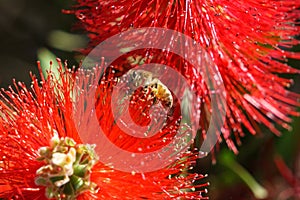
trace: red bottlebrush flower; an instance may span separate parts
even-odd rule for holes
[[[207,51],[217,66],[223,80],[227,93],[227,101],[228,109],[226,115],[227,120],[222,131],[223,137],[231,149],[237,153],[237,150],[231,136],[233,131],[237,144],[241,143],[239,138],[243,135],[242,126],[246,127],[254,135],[258,130],[257,124],[263,124],[276,134],[280,133],[274,122],[285,128],[290,129],[288,124],[291,120],[290,115],[299,116],[294,108],[300,105],[298,101],[299,95],[285,90],[292,83],[291,79],[280,77],[280,74],[293,73],[299,73],[299,70],[292,68],[286,64],[288,58],[299,59],[300,54],[286,50],[300,43],[295,37],[300,31],[297,21],[300,17],[299,7],[300,2],[295,0],[288,1],[280,0],[256,1],[225,1],[221,0],[211,1],[166,0],[160,1],[156,0],[150,1],[143,0],[131,1],[127,0],[119,1],[79,0],[73,12],[80,21],[80,26],[87,30],[90,40],[90,46],[82,52],[87,53],[101,42],[115,34],[134,28],[149,27],[158,27],[170,29],[183,33],[191,37]],[[201,81],[193,73],[192,66],[176,59],[172,55],[160,56],[154,52],[149,62],[163,63],[174,67],[195,84],[199,85]],[[207,94],[207,91],[197,91],[201,94]],[[195,88],[204,88],[196,85]],[[207,98],[205,103],[209,105]],[[147,55],[147,52],[142,55]]]
[[[78,93],[74,92],[75,86],[75,71],[64,69],[59,59],[60,75],[58,79],[50,71],[46,80],[42,75],[42,81],[38,82],[37,78],[32,74],[32,88],[28,88],[22,83],[14,81],[14,88],[7,90],[2,89],[0,105],[1,110],[0,115],[0,173],[0,198],[9,199],[75,199],[123,199],[167,199],[171,198],[194,199],[207,199],[202,196],[208,183],[199,184],[199,180],[205,176],[182,172],[192,166],[197,157],[197,153],[187,152],[178,155],[178,159],[166,167],[155,171],[142,173],[124,172],[113,168],[106,163],[99,162],[92,146],[84,145],[78,133],[78,127],[88,130],[93,128],[93,124],[87,124],[88,120],[79,122],[74,119],[74,99]],[[163,137],[167,142],[173,136],[172,132],[178,127],[177,123],[179,119],[170,119],[160,135],[151,138],[141,143],[133,137],[127,137],[125,141],[119,137],[125,134],[115,125],[109,105],[111,95],[110,91],[115,80],[110,72],[100,78],[96,94],[82,97],[87,98],[96,98],[95,106],[99,123],[109,139],[125,149],[133,152],[139,147],[152,147],[157,148],[162,145]],[[138,109],[146,110],[145,104],[153,103],[154,98],[145,98],[138,107],[132,100],[131,113],[138,123],[143,123],[137,119],[141,113]],[[83,114],[78,118],[83,119],[89,114],[84,112],[86,107],[80,110],[78,106],[78,113]],[[84,81],[82,87],[88,87]],[[97,77],[98,70],[93,76]],[[103,151],[110,151],[110,149],[103,149]],[[142,117],[146,119],[148,115]],[[149,97],[147,93],[143,94]]]

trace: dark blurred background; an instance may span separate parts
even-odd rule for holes
[[[293,127],[293,131],[282,130],[283,136],[278,138],[262,126],[262,133],[253,138],[245,129],[246,135],[242,140],[243,144],[239,148],[240,154],[235,156],[227,150],[226,145],[222,144],[220,152],[217,155],[217,163],[213,165],[210,157],[199,161],[197,171],[200,173],[209,175],[210,186],[208,195],[212,200],[217,199],[223,200],[232,199],[300,199],[300,179],[298,182],[290,179],[289,173],[292,173],[292,178],[300,178],[300,122],[300,118],[294,118]],[[0,86],[6,88],[11,84],[13,78],[19,81],[23,81],[30,85],[29,70],[38,75],[36,64],[37,59],[41,61],[43,65],[49,65],[49,60],[59,57],[63,60],[67,59],[70,65],[77,65],[79,61],[80,57],[76,51],[86,45],[88,40],[84,34],[78,30],[72,28],[76,22],[75,16],[71,15],[62,14],[62,9],[69,9],[74,1],[62,0],[0,0]],[[295,83],[291,90],[300,92],[300,75],[294,75]],[[300,61],[291,60],[289,64],[299,68]],[[278,157],[282,158],[288,168],[284,169],[281,161]],[[276,159],[279,168],[274,164]],[[295,48],[295,52],[300,49]]]
[[[14,79],[27,82],[30,81],[28,72],[32,71],[37,74],[36,61],[38,60],[45,61],[44,65],[50,65],[46,61],[48,58],[59,57],[63,60],[68,59],[70,65],[76,64],[74,57],[74,50],[84,47],[87,41],[84,35],[76,34],[76,30],[72,31],[72,28],[75,22],[75,17],[72,15],[67,15],[62,13],[62,8],[70,8],[73,1],[59,0],[1,0],[0,3],[0,86],[5,87]]]

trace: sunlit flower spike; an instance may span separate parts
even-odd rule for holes
[[[299,73],[299,69],[294,69],[287,64],[288,59],[300,59],[300,53],[291,51],[292,46],[299,45],[299,41],[296,37],[300,31],[299,21],[300,15],[300,2],[296,0],[262,0],[232,1],[216,0],[210,1],[178,0],[138,0],[134,1],[128,0],[117,1],[85,0],[78,0],[73,11],[64,11],[68,13],[74,13],[79,20],[78,27],[82,28],[87,32],[90,39],[90,45],[82,52],[87,53],[101,42],[118,33],[135,28],[148,27],[157,27],[166,28],[178,31],[191,37],[207,51],[217,66],[223,80],[227,93],[227,102],[228,108],[226,116],[227,120],[221,132],[228,146],[237,153],[236,144],[240,144],[240,137],[244,135],[243,127],[247,128],[251,134],[256,134],[259,130],[257,124],[263,124],[276,134],[280,135],[280,126],[290,130],[291,116],[299,116],[295,109],[300,105],[298,101],[300,95],[285,90],[294,82],[290,79],[282,77],[281,74]],[[151,55],[149,62],[161,63],[175,68],[195,84],[199,85],[201,81],[193,73],[192,66],[176,59],[173,55],[160,56],[162,52],[147,53],[143,52],[142,56]],[[200,94],[206,94],[208,91],[199,91]],[[207,99],[205,104],[210,105]],[[232,134],[236,140],[234,143]],[[204,88],[195,86],[195,88]]]
[[[2,89],[0,105],[0,174],[0,199],[101,199],[168,199],[172,198],[183,199],[207,199],[203,195],[206,191],[207,182],[201,183],[204,176],[191,173],[183,173],[192,167],[197,157],[197,153],[187,152],[179,155],[177,160],[165,168],[151,172],[141,173],[119,171],[104,163],[100,162],[93,144],[83,144],[77,130],[79,122],[73,119],[73,101],[79,93],[74,92],[75,71],[67,69],[58,58],[60,75],[56,77],[50,69],[46,78],[41,74],[42,80],[41,82],[32,74],[32,84],[30,88],[19,82],[14,81],[9,90]],[[125,140],[116,138],[123,133],[114,122],[107,103],[109,99],[113,79],[111,73],[107,73],[100,85],[93,86],[99,87],[95,96],[86,96],[82,98],[96,98],[98,103],[94,106],[97,110],[99,123],[106,132],[107,136],[118,145],[133,151],[138,147],[145,148],[147,144],[157,148],[162,144],[162,135],[150,139],[142,144],[130,137]],[[168,141],[172,135],[167,133],[174,131],[178,120],[172,120],[162,131],[163,138]],[[87,130],[94,126],[85,122],[82,124]],[[133,108],[132,113],[138,117],[141,113]],[[96,67],[95,73],[88,78],[98,77]],[[102,149],[108,153],[111,149]],[[85,73],[79,69],[77,73]],[[101,149],[106,147],[97,147]],[[150,103],[151,99],[147,98]]]

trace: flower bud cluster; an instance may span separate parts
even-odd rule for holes
[[[41,147],[38,151],[39,156],[37,160],[46,163],[36,171],[37,178],[36,176],[35,182],[37,185],[46,186],[46,197],[50,199],[52,198],[68,200],[69,199],[74,199],[81,193],[88,190],[92,192],[97,192],[98,189],[96,184],[90,181],[90,174],[93,166],[97,160],[97,156],[94,151],[95,145],[84,145],[82,144],[76,145],[76,142],[72,139],[68,137],[63,138],[59,138],[58,134],[54,134],[53,138],[51,139],[49,147]]]

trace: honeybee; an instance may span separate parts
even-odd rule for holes
[[[156,78],[154,78],[150,83],[144,86],[144,89],[150,89],[151,93],[156,99],[160,101],[165,108],[172,108],[173,104],[173,99],[171,91],[158,79]]]
[[[145,92],[149,92],[154,98],[155,103],[158,103],[159,100],[163,106],[168,109],[172,108],[173,104],[173,99],[171,91],[169,90],[167,86],[162,83],[158,78],[153,77],[153,73],[143,70],[134,70],[128,72],[129,78],[128,80],[129,84],[133,84],[134,88],[142,85]]]

